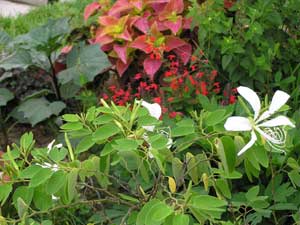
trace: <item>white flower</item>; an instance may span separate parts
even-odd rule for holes
[[[37,163],[35,164],[43,168],[48,168],[55,172],[59,170],[59,168],[57,164],[52,164],[45,162],[43,164]]]
[[[48,149],[47,153],[49,154],[52,149],[55,148],[61,148],[64,146],[62,144],[58,144],[53,146],[54,142],[55,144],[55,138],[53,141],[48,144],[47,149]]]
[[[153,117],[157,119],[159,119],[162,113],[162,111],[161,107],[158,103],[154,103],[152,104],[142,100],[141,103],[142,106],[146,108],[149,112],[149,114]],[[154,131],[155,126],[143,126],[144,129],[148,131]]]
[[[231,131],[251,131],[251,138],[249,142],[242,148],[238,154],[239,155],[243,154],[247,150],[254,145],[257,139],[256,132],[266,139],[269,144],[273,147],[275,145],[281,145],[285,143],[285,135],[284,131],[279,127],[283,126],[287,126],[296,127],[287,117],[283,116],[278,116],[272,119],[264,121],[269,118],[277,111],[286,103],[290,96],[286,93],[279,90],[275,92],[268,110],[264,112],[260,115],[261,107],[260,99],[254,91],[249,88],[241,86],[237,88],[238,93],[249,103],[252,108],[254,112],[253,118],[249,118],[236,116],[230,117],[226,121],[224,126],[226,130]]]

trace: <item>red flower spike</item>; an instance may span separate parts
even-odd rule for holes
[[[84,20],[87,21],[89,17],[93,15],[97,10],[101,8],[101,6],[98,2],[94,2],[86,6],[85,10],[84,11]]]
[[[201,80],[200,85],[202,95],[207,96],[208,94],[207,86],[206,82],[202,81]]]

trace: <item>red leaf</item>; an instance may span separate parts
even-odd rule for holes
[[[146,41],[147,38],[146,35],[142,35],[138,37],[131,43],[130,47],[133,48],[135,48],[145,52],[147,54],[151,53],[152,51],[150,47],[149,49],[149,45]]]
[[[116,67],[117,71],[120,76],[120,78],[123,74],[128,68],[131,62],[132,61],[130,61],[125,64],[119,59],[118,59],[116,63]]]
[[[110,9],[108,13],[109,16],[114,16],[118,17],[122,15],[120,14],[126,14],[126,12],[130,11],[133,7],[134,6],[127,1],[129,0],[119,0],[114,3],[114,4]]]
[[[98,2],[94,2],[86,6],[86,7],[84,11],[84,19],[86,22],[88,18],[92,15],[99,9],[101,8],[101,6]]]
[[[158,71],[162,64],[162,61],[157,59],[152,59],[149,57],[145,59],[143,63],[144,69],[147,74],[148,75],[149,75],[151,80],[153,80],[155,73]]]
[[[123,46],[115,44],[113,47],[114,51],[116,52],[118,56],[125,65],[127,62],[127,46]]]
[[[177,21],[173,22],[168,20],[164,22],[164,25],[170,29],[175,36],[177,33],[180,29],[182,25],[182,18],[180,17],[178,17]]]
[[[148,13],[147,11],[143,16],[139,18],[135,21],[134,26],[139,30],[145,34],[147,34],[147,33],[149,30],[150,29],[149,24],[148,18],[150,15],[149,11]]]
[[[171,51],[172,50],[178,48],[187,44],[185,41],[179,38],[172,36],[167,36],[166,39],[166,43],[167,51]]]
[[[178,58],[179,56],[185,65],[189,60],[191,56],[192,48],[192,46],[190,44],[186,43],[186,44],[175,49],[174,48],[174,52],[178,55]]]

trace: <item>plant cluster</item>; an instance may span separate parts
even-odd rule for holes
[[[114,4],[107,8],[103,9],[102,4],[97,2],[88,5],[85,11],[85,19],[100,9],[102,13],[98,20],[99,24],[98,28],[94,31],[94,37],[91,42],[100,44],[102,48],[109,56],[121,77],[131,64],[137,61],[141,62],[146,73],[152,79],[163,63],[164,59],[164,53],[174,52],[178,56],[185,65],[191,56],[192,46],[186,41],[180,37],[181,33],[186,29],[190,29],[190,20],[185,17],[184,12],[185,8],[183,0],[161,0],[157,1],[149,0],[145,1],[118,0]]]
[[[300,11],[296,5],[300,3],[299,0],[285,1],[278,1],[274,0],[266,1],[262,0],[254,1],[250,0],[238,1],[217,0],[215,1],[207,1],[200,6],[195,0],[189,14],[193,19],[193,25],[199,27],[198,34],[199,45],[207,55],[219,73],[224,75],[224,81],[242,84],[270,94],[276,87],[286,91],[293,90],[292,97],[295,98],[294,107],[299,107],[299,89],[295,88],[299,85],[299,70],[300,62],[298,57],[299,53],[299,26],[298,29]]]
[[[161,122],[162,108],[156,103],[151,104],[144,101],[137,101],[132,105],[123,106],[109,105],[102,99],[102,107],[92,107],[85,113],[64,115],[65,124],[61,128],[64,133],[65,148],[62,144],[54,145],[54,141],[44,148],[36,148],[32,133],[24,134],[20,141],[20,145],[13,144],[2,157],[4,165],[1,174],[2,180],[0,198],[3,207],[1,220],[3,224],[56,224],[60,222],[77,224],[76,220],[72,222],[73,218],[61,213],[66,211],[81,215],[77,222],[81,223],[80,219],[91,224],[177,224],[187,225],[191,223],[202,224],[208,221],[214,224],[291,224],[299,220],[299,192],[296,191],[299,186],[299,165],[294,147],[289,139],[279,135],[290,131],[283,126],[295,127],[289,118],[282,115],[274,117],[278,110],[287,102],[289,95],[281,91],[276,92],[270,104],[262,106],[256,93],[245,87],[240,87],[236,90],[246,101],[240,99],[235,111],[233,106],[223,106],[213,103],[201,111],[175,121],[164,116]],[[245,113],[254,118],[255,124],[245,117],[231,116],[236,111],[239,115]],[[250,142],[245,144],[249,137],[240,131],[247,131],[253,133]],[[285,151],[286,155],[279,153]]]

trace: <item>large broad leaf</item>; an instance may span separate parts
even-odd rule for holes
[[[41,26],[31,30],[30,32],[24,35],[19,36],[13,41],[15,45],[30,46],[34,47],[38,50],[49,53],[52,51],[56,49],[60,46],[59,42],[61,42],[61,39],[71,31],[68,21],[68,18],[63,18],[55,20],[50,20],[45,24]]]
[[[12,94],[8,89],[4,88],[0,88],[0,106],[5,106],[7,103],[8,102],[14,98],[13,92]]]
[[[58,74],[59,82],[62,84],[72,81],[78,85],[82,85],[81,81],[83,78],[87,81],[93,81],[94,77],[102,71],[107,68],[111,65],[105,53],[100,50],[100,45],[94,45],[84,46],[80,46],[74,47],[70,53],[67,58],[67,65],[68,69],[67,69]]]
[[[62,102],[58,101],[50,103],[49,101],[44,98],[40,98],[36,99],[30,99],[20,104],[17,109],[18,112],[21,112],[25,119],[34,126],[36,124],[48,118],[53,115],[59,115],[60,112],[65,108],[65,104]]]
[[[25,69],[29,66],[32,65],[32,58],[29,52],[25,50],[21,49],[20,49],[15,52],[4,58],[5,59],[0,60],[0,68],[2,68],[6,70],[9,70],[15,68],[21,68]]]

